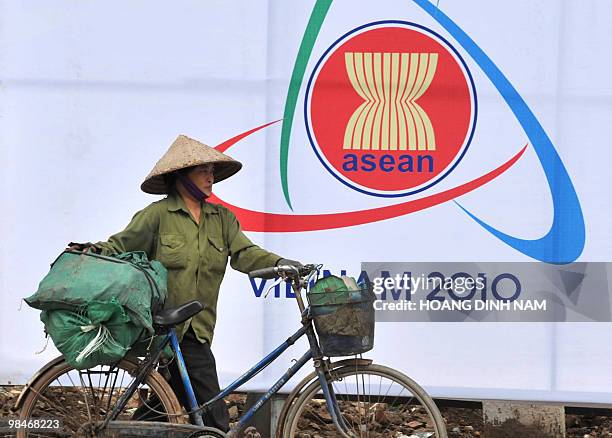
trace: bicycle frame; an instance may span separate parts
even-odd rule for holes
[[[303,354],[253,405],[248,411],[243,414],[228,435],[230,437],[237,433],[244,428],[258,410],[292,378],[310,359],[314,359],[316,372],[328,406],[332,406],[330,414],[335,425],[341,430],[346,430],[346,426],[343,421],[332,389],[328,384],[322,365],[322,355],[312,324],[312,320],[306,316],[303,320],[303,326],[254,366],[231,383],[217,395],[202,405],[198,407],[195,396],[189,397],[190,411],[197,411],[193,419],[198,425],[202,420],[201,411],[206,409],[211,405],[227,396],[254,377],[275,360],[301,337],[306,335],[311,348]],[[175,334],[172,332],[170,336],[174,339],[173,348],[176,347],[177,358],[183,384],[188,394],[194,394],[183,360]]]
[[[331,417],[334,424],[343,437],[351,437],[347,432],[348,428],[343,419],[332,387],[326,377],[322,353],[314,331],[310,310],[304,304],[301,293],[303,283],[293,281],[292,286],[301,315],[302,327],[254,366],[230,384],[217,395],[203,404],[199,405],[194,393],[177,337],[173,328],[168,329],[166,336],[159,348],[144,363],[142,368],[134,381],[120,398],[99,429],[104,429],[109,421],[113,421],[140,384],[159,361],[163,349],[169,342],[175,353],[181,379],[188,398],[190,415],[193,423],[199,426],[204,426],[201,412],[211,405],[227,396],[251,379],[273,362],[302,336],[306,335],[309,343],[310,348],[274,383],[266,393],[262,395],[252,407],[240,417],[237,423],[228,433],[228,437],[232,438],[242,430],[258,410],[275,394],[311,359]]]
[[[329,412],[333,422],[340,431],[345,432],[347,428],[340,414],[336,399],[332,389],[327,380],[323,366],[323,357],[313,328],[312,321],[308,315],[308,308],[303,312],[302,327],[254,366],[230,384],[213,398],[201,405],[198,404],[186,367],[177,336],[174,329],[169,329],[158,349],[144,363],[136,378],[119,399],[98,430],[103,430],[109,422],[114,420],[140,384],[153,369],[160,359],[163,348],[169,343],[174,351],[182,381],[188,398],[190,415],[193,423],[199,426],[204,426],[201,412],[211,405],[227,396],[251,379],[273,362],[302,336],[306,335],[310,345],[309,350],[302,355],[270,388],[266,393],[262,395],[252,407],[240,417],[237,423],[228,434],[230,438],[243,429],[257,411],[293,377],[309,360],[313,359],[316,372],[319,381],[328,407],[332,407]]]

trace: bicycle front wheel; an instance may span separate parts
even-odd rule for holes
[[[138,367],[138,363],[124,359],[115,366],[104,365],[82,370],[77,370],[63,360],[50,367],[33,382],[18,414],[21,420],[30,420],[38,418],[57,420],[61,427],[42,430],[19,430],[16,437],[55,437],[92,436],[94,426],[100,423],[112,409],[121,395],[134,380]],[[134,420],[134,414],[144,410],[146,418],[138,418],[154,421],[168,421],[172,423],[184,423],[185,419],[180,405],[172,389],[163,377],[157,371],[152,371],[128,401],[116,420]],[[152,411],[142,404],[148,399],[156,401]]]
[[[384,438],[416,435],[425,438],[447,438],[445,422],[431,397],[416,382],[399,372],[387,367],[372,364],[342,367],[328,372],[328,386],[332,389],[337,401],[338,413],[345,426],[345,431],[339,431],[333,423],[318,380],[314,381],[304,389],[288,413],[283,429],[283,438],[298,438],[314,436],[326,437]]]

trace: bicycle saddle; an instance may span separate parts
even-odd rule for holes
[[[160,326],[173,326],[182,323],[204,309],[204,305],[198,300],[193,300],[176,307],[163,310],[155,315],[153,317],[153,324]]]

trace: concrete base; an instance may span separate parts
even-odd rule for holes
[[[282,394],[276,394],[264,405],[260,408],[249,423],[249,426],[254,426],[261,435],[262,438],[274,437],[276,432],[276,428],[279,416],[286,398],[286,395]],[[254,393],[252,392],[247,394],[246,404],[245,406],[247,410],[256,403],[263,393]]]
[[[514,438],[518,437],[541,438],[565,438],[565,414],[563,405],[536,404],[508,401],[483,401],[484,438]]]

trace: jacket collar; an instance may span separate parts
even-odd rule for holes
[[[173,189],[168,195],[167,200],[167,207],[168,211],[173,211],[173,212],[181,210],[190,215],[190,213],[184,201],[180,195],[177,191]],[[218,209],[216,205],[208,202],[203,203],[202,211],[206,214],[218,214]]]

